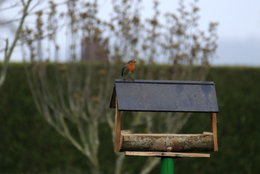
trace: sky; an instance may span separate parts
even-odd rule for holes
[[[200,28],[206,29],[209,22],[219,22],[218,33],[219,37],[218,44],[219,45],[216,56],[213,60],[213,65],[237,65],[256,66],[260,66],[260,0],[200,0],[199,3],[201,20],[200,18]],[[160,9],[164,12],[174,12],[178,7],[178,0],[160,0]],[[106,18],[110,8],[110,4],[109,0],[100,0],[100,6],[102,13],[98,15],[100,15],[105,18]],[[152,16],[151,9],[153,0],[143,0],[143,4],[144,8],[143,13],[146,16]],[[19,59],[16,55],[13,60],[19,61]],[[0,35],[0,39],[4,37]],[[0,14],[3,15],[9,15],[7,14]]]
[[[201,8],[201,14],[202,26],[210,20],[217,21],[220,23],[218,31],[219,35],[219,48],[217,53],[217,57],[213,63],[216,64],[228,64],[230,65],[234,64],[245,65],[260,66],[260,0],[201,0],[199,4]]]
[[[216,56],[213,61],[213,65],[239,65],[256,66],[260,66],[260,0],[200,0],[199,3],[201,19],[200,20],[200,24],[201,28],[206,29],[208,23],[212,21],[219,23],[218,32],[219,38],[218,43],[219,45]],[[160,0],[160,8],[164,11],[175,11],[178,5],[178,0]],[[143,0],[149,7],[152,4],[150,0]],[[148,10],[147,12],[148,16],[149,14]]]

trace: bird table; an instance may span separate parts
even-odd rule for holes
[[[210,157],[209,152],[213,152],[218,150],[217,133],[217,120],[218,106],[214,82],[196,81],[184,81],[162,80],[121,80],[119,79],[114,81],[114,86],[109,108],[115,108],[115,143],[114,148],[115,152],[123,152],[127,155],[132,156],[140,156],[161,157],[161,174],[173,174],[174,168],[173,158],[190,157]],[[178,112],[201,113],[205,113],[211,117],[211,132],[204,132],[200,134],[150,134],[132,133],[128,131],[121,130],[122,111],[143,112]]]

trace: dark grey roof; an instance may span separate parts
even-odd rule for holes
[[[110,104],[110,108],[114,108],[117,99],[118,105],[118,109],[122,111],[141,111],[164,112],[219,112],[218,107],[215,89],[215,86],[213,82],[195,81],[187,81],[153,80],[120,80],[116,79],[115,82],[112,96]]]

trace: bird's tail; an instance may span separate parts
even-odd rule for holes
[[[124,75],[124,74],[126,67],[123,67],[121,73],[122,78]]]

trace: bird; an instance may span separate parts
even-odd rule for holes
[[[135,59],[133,60],[128,61],[128,63],[123,67],[121,72],[121,76],[125,79],[125,77],[130,76],[130,77],[133,81],[132,75],[131,77],[132,73],[136,70],[135,69],[136,60]]]

